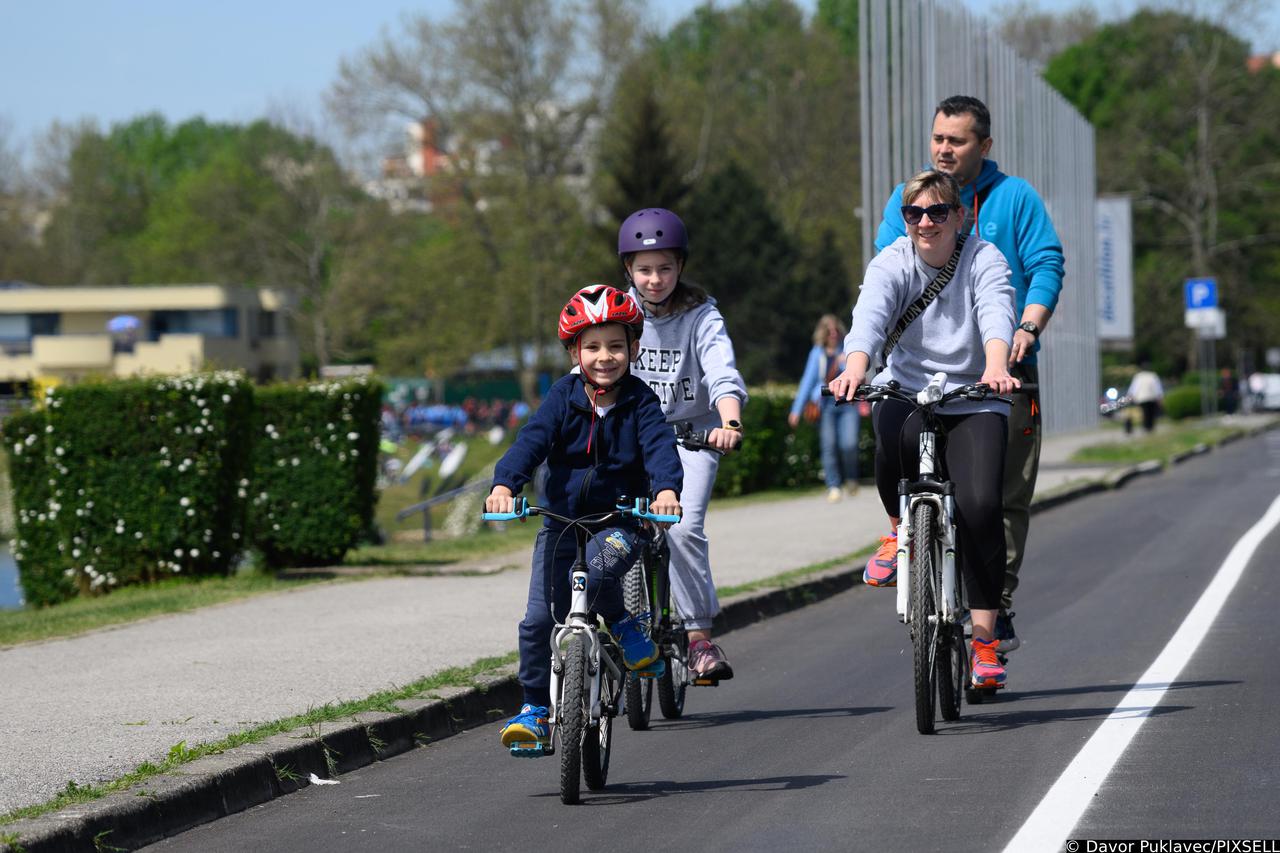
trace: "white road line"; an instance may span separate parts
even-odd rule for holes
[[[1278,496],[1265,514],[1234,546],[1204,592],[1158,657],[1080,751],[1006,847],[1004,852],[1060,850],[1116,762],[1192,656],[1214,621],[1260,543],[1280,522],[1280,500]]]

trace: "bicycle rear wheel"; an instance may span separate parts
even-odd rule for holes
[[[588,708],[582,743],[582,762],[583,776],[589,790],[595,791],[603,789],[606,785],[610,761],[613,719],[616,708],[615,703],[620,692],[617,682],[603,661],[596,677],[600,679],[601,713],[600,719],[594,723],[590,721]],[[588,673],[586,679],[593,677]]]
[[[640,678],[635,672],[628,672],[625,677],[625,701],[628,725],[633,730],[646,730],[649,726],[652,708],[653,690],[653,678]],[[624,576],[624,604],[627,612],[633,616],[649,611],[645,571],[640,560]],[[651,611],[650,624],[655,622]]]
[[[938,657],[938,696],[941,716],[945,721],[952,722],[958,720],[961,714],[961,703],[968,673],[967,651],[962,626],[957,623],[949,626],[941,633]]]
[[[937,533],[935,526],[935,506],[922,500],[915,508],[912,521],[910,578],[915,705],[917,729],[922,734],[934,733],[935,718],[935,696],[937,689],[937,664],[939,624],[937,617],[935,572],[941,571],[936,558]]]
[[[664,657],[666,664],[665,672],[658,680],[657,690],[660,709],[664,719],[679,719],[683,713],[688,683],[688,639],[684,632],[680,631],[674,643],[675,647],[674,651],[664,648]]]
[[[582,750],[589,710],[589,694],[586,689],[588,641],[583,634],[577,633],[571,639],[564,661],[564,675],[562,680],[557,725],[560,731],[561,751],[560,780],[560,798],[564,804],[577,804],[580,799],[580,784],[582,773]]]

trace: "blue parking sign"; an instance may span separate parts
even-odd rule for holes
[[[1211,308],[1216,308],[1218,304],[1217,297],[1216,278],[1209,277],[1207,278],[1188,278],[1185,283],[1185,306],[1187,310],[1193,310]]]

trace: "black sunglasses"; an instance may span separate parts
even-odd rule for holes
[[[907,224],[914,225],[918,224],[926,213],[934,224],[941,224],[946,222],[954,206],[946,203],[937,203],[926,208],[914,205],[902,205],[901,210],[902,216]]]

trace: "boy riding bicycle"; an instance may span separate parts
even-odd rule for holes
[[[544,505],[555,513],[573,518],[615,510],[619,498],[653,495],[652,513],[678,516],[683,474],[674,436],[663,415],[658,397],[645,383],[629,373],[645,320],[633,297],[607,285],[590,285],[576,293],[559,314],[559,335],[578,370],[555,383],[511,447],[496,465],[492,489],[485,503],[485,512],[511,513],[515,496],[531,480],[537,466],[546,461],[548,468]],[[548,708],[550,701],[550,638],[555,624],[567,615],[570,599],[568,573],[576,555],[575,533],[548,517],[534,545],[527,612],[519,627],[519,679],[525,694],[521,711],[504,725],[501,736],[505,748],[516,742],[549,743]],[[622,522],[595,532],[585,546],[593,611],[605,619],[629,669],[642,669],[658,658],[659,651],[637,619],[627,615],[623,602],[622,578],[639,557],[639,523]]]

